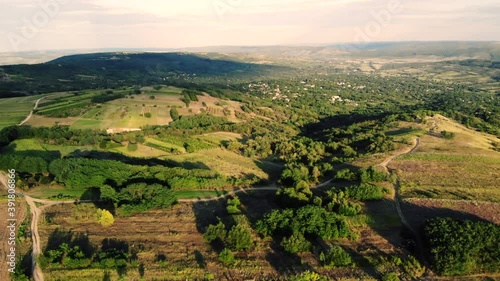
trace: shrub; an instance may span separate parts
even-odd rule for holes
[[[290,281],[325,281],[327,280],[326,277],[322,276],[319,274],[315,272],[309,271],[307,271],[300,274],[296,275],[295,275],[288,279]]]
[[[400,278],[399,278],[397,273],[388,273],[384,275],[383,274],[382,281],[400,281]]]
[[[302,234],[292,234],[289,238],[285,237],[281,243],[281,246],[289,253],[294,254],[308,251],[311,249],[312,245]]]
[[[238,251],[241,250],[246,250],[251,248],[253,243],[253,238],[252,240],[251,232],[249,228],[240,224],[233,226],[229,232],[228,233],[226,240],[227,243],[230,248]]]
[[[101,209],[98,209],[96,212],[96,218],[99,223],[103,226],[106,227],[111,226],[114,222],[114,218],[113,216],[109,211]]]
[[[134,152],[138,150],[138,145],[137,143],[129,142],[127,146],[127,150],[131,152]]]
[[[223,222],[219,220],[218,224],[214,225],[209,225],[206,231],[203,236],[209,242],[215,241],[215,240],[219,239],[221,242],[225,240],[227,233],[224,223]]]
[[[224,266],[228,267],[233,266],[236,262],[236,260],[234,254],[229,249],[225,248],[219,255],[218,259]]]
[[[324,251],[320,256],[320,261],[321,261],[326,265],[337,267],[347,266],[352,264],[352,260],[351,257],[342,247],[338,246],[333,246],[325,255]]]

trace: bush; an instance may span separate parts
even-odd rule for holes
[[[101,209],[97,209],[96,216],[97,221],[103,226],[106,227],[111,226],[114,222],[114,218],[112,214],[109,211]]]
[[[249,228],[240,224],[239,224],[232,227],[227,236],[226,241],[229,247],[234,250],[238,251],[243,250],[247,250],[251,248],[253,244],[253,240],[251,234],[251,232]]]
[[[300,274],[296,275],[295,275],[288,279],[288,281],[326,281],[327,279],[327,278],[315,272],[309,271],[307,271]]]
[[[127,146],[127,150],[131,152],[134,152],[138,150],[138,145],[137,143],[129,142]]]
[[[446,139],[453,139],[455,137],[455,133],[451,132],[443,131],[441,131],[441,136]]]
[[[326,265],[337,267],[341,267],[351,265],[352,261],[351,257],[342,247],[338,246],[334,246],[325,254],[323,251],[320,256],[320,261],[321,261]]]
[[[400,278],[399,278],[397,273],[388,273],[384,275],[383,274],[382,281],[400,281]]]
[[[364,184],[360,184],[360,185],[351,186],[346,188],[345,189],[344,191],[347,197],[355,200],[366,201],[375,200],[379,200],[383,198],[385,193],[383,188],[379,186],[375,185]]]
[[[281,243],[281,246],[289,253],[293,254],[305,252],[309,251],[311,249],[312,245],[302,234],[294,234],[289,237],[285,237]]]
[[[219,255],[218,259],[224,266],[228,267],[233,266],[236,262],[236,260],[234,254],[229,249],[225,248]]]
[[[203,236],[208,242],[212,242],[218,239],[222,242],[223,241],[225,240],[227,233],[224,223],[223,222],[219,220],[218,224],[214,225],[209,225],[206,231]]]

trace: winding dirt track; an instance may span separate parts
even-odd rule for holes
[[[75,200],[69,201],[60,201],[44,200],[33,198],[20,192],[16,192],[16,197],[23,197],[29,206],[32,217],[31,226],[30,225],[31,230],[33,247],[32,254],[32,273],[34,281],[43,281],[44,279],[42,271],[36,262],[37,258],[41,253],[41,245],[40,238],[38,230],[38,224],[41,215],[44,209],[51,206],[63,204],[73,204],[77,202]],[[8,188],[7,182],[8,182],[7,178],[3,172],[0,172],[0,183],[3,189],[7,190]],[[43,204],[41,207],[37,207],[36,203]],[[81,202],[91,202],[89,201],[78,201]]]
[[[411,231],[414,237],[415,237],[418,251],[418,253],[422,261],[428,265],[425,255],[423,252],[423,241],[419,234],[411,225],[406,219],[402,211],[400,201],[401,203],[401,198],[399,193],[400,189],[400,183],[398,179],[394,185],[395,192],[394,193],[394,200],[396,209],[401,221],[406,228]],[[404,150],[399,153],[388,158],[378,166],[382,167],[388,175],[392,174],[394,172],[386,166],[397,157],[413,153],[420,145],[420,138],[416,138],[413,142],[413,146],[409,148]]]
[[[33,111],[32,109],[30,113],[21,123],[20,122],[18,126],[22,126],[23,125],[30,120],[33,114],[34,110],[36,110],[38,107],[40,101],[46,97],[43,97],[37,100],[33,109]]]
[[[395,185],[395,189],[394,198],[396,209],[402,223],[417,237],[418,234],[408,222],[404,216],[404,215],[401,209],[400,202],[400,200],[399,189],[400,185],[398,180]],[[416,138],[412,147],[402,151],[399,153],[388,158],[383,162],[378,166],[380,166],[384,169],[387,174],[389,175],[393,172],[392,171],[388,169],[387,165],[396,158],[404,155],[412,153],[417,149],[420,144],[420,139]]]

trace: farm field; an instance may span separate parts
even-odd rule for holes
[[[71,230],[74,235],[85,233],[90,243],[98,249],[102,241],[107,238],[115,239],[126,244],[131,251],[137,253],[137,267],[128,267],[125,272],[118,273],[114,270],[109,272],[111,280],[118,278],[118,274],[123,274],[128,279],[138,279],[142,277],[148,280],[155,278],[163,278],[168,280],[203,279],[207,276],[214,275],[221,279],[224,274],[230,274],[234,276],[256,276],[262,274],[272,274],[274,270],[263,260],[257,263],[256,256],[262,254],[259,250],[244,257],[240,269],[225,270],[217,261],[216,254],[206,242],[197,228],[200,212],[207,211],[206,207],[187,204],[179,204],[166,211],[154,211],[125,218],[117,218],[111,227],[105,228],[93,221],[95,206],[88,204],[83,204],[78,207],[72,206],[57,206],[47,210],[47,214],[53,218],[48,222],[42,223],[40,233],[42,237],[54,237],[54,230]],[[87,276],[96,280],[102,280],[106,271],[98,269],[80,271],[64,270],[57,269],[53,270],[45,270],[46,280],[64,279]],[[139,268],[142,263],[144,269],[142,273]],[[43,245],[47,245],[48,239],[44,239]],[[210,208],[210,214],[215,209]],[[127,231],[123,232],[124,227]],[[74,219],[78,216],[78,220]]]
[[[192,101],[188,108],[182,100],[182,89],[164,85],[160,90],[156,90],[151,87],[143,87],[140,94],[132,94],[132,89],[112,90],[90,90],[72,93],[58,93],[48,94],[46,99],[41,102],[33,118],[26,124],[37,127],[43,127],[57,125],[69,125],[73,129],[111,129],[118,130],[139,128],[149,125],[168,125],[171,121],[170,110],[175,107],[181,115],[193,115],[205,112],[215,116],[226,116],[224,109],[228,112],[227,118],[233,122],[241,122],[235,115],[235,111],[241,111],[240,103],[232,101],[222,101],[218,98],[214,98],[205,93],[200,93],[197,101]],[[29,107],[27,103],[19,98],[10,101],[6,99],[4,103],[11,103],[16,104],[11,113],[6,113],[6,125],[16,124],[14,121],[29,113]],[[125,96],[102,104],[93,104],[90,100],[106,92]],[[27,110],[26,114],[21,115],[22,110]],[[28,98],[35,100],[36,96]],[[17,105],[21,100],[22,106]]]
[[[0,222],[2,240],[0,243],[0,280],[9,280],[9,276],[8,269],[9,267],[7,263],[8,261],[7,255],[11,254],[10,253],[10,248],[13,246],[8,244],[8,229],[7,227],[9,223],[6,219],[2,219]],[[16,214],[15,218],[17,221],[18,228],[25,220],[29,221],[30,217],[27,204],[23,201],[17,200],[19,202],[16,207]],[[6,193],[3,189],[0,192],[0,214],[8,214],[8,203]],[[24,243],[24,245],[20,245],[20,242],[16,248],[17,252],[16,253],[18,257],[22,257],[25,255],[29,254],[29,250],[28,243]],[[19,237],[18,235],[19,241],[25,242],[27,240],[24,235]],[[25,228],[27,231],[28,229],[26,226]],[[4,215],[3,218],[7,218]]]
[[[10,98],[6,98],[0,99],[0,129],[9,126],[18,124],[26,118],[35,105],[35,101],[42,97],[41,94],[37,96],[20,97]]]
[[[52,244],[57,238],[57,233],[71,232],[73,237],[84,234],[95,250],[99,249],[104,239],[110,238],[126,245],[131,252],[136,252],[137,262],[122,271],[95,269],[76,270],[58,269],[44,269],[46,280],[67,279],[79,277],[100,280],[108,273],[112,280],[120,277],[132,280],[143,278],[147,280],[155,278],[163,278],[167,280],[186,280],[209,279],[220,280],[229,276],[236,280],[252,278],[274,278],[310,268],[314,268],[319,272],[330,278],[361,278],[365,280],[378,280],[377,276],[387,271],[385,267],[391,261],[379,258],[383,255],[389,257],[406,256],[394,230],[400,227],[400,220],[391,216],[393,205],[389,200],[365,207],[370,212],[368,217],[353,218],[351,223],[359,233],[360,239],[355,243],[344,239],[333,241],[324,241],[327,245],[339,244],[351,251],[353,258],[359,266],[355,268],[344,268],[334,269],[321,267],[313,253],[305,253],[297,255],[286,255],[280,249],[273,247],[273,241],[260,239],[254,232],[255,245],[253,251],[236,253],[238,264],[237,268],[224,268],[217,259],[217,251],[202,238],[202,230],[218,216],[224,221],[253,221],[275,207],[273,200],[274,192],[263,192],[250,196],[242,194],[240,198],[244,206],[245,215],[229,215],[224,211],[225,199],[203,203],[182,203],[161,211],[153,211],[124,218],[117,218],[112,226],[105,228],[93,220],[96,207],[90,204],[55,206],[45,211],[47,219],[40,226],[41,237],[50,237],[43,240],[43,245]],[[188,197],[194,193],[182,193]],[[127,233],[121,230],[127,226]],[[371,229],[376,224],[376,230]]]

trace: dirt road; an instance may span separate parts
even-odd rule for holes
[[[423,252],[423,241],[419,234],[412,226],[405,217],[402,211],[401,206],[401,198],[399,193],[400,189],[400,183],[398,179],[394,185],[395,192],[394,193],[394,200],[396,209],[399,217],[401,221],[406,228],[411,231],[416,240],[417,247],[419,255],[422,261],[428,265],[425,256]],[[388,175],[394,172],[387,167],[395,158],[405,155],[413,153],[420,145],[420,138],[416,138],[413,142],[412,147],[406,149],[388,158],[384,161],[378,165],[383,168]]]
[[[44,279],[42,271],[36,262],[38,256],[42,254],[41,249],[41,245],[40,238],[38,230],[38,224],[42,213],[45,208],[56,205],[63,204],[74,204],[76,200],[66,201],[57,201],[36,199],[17,191],[16,196],[25,200],[29,206],[32,217],[31,225],[30,226],[32,237],[32,249],[33,247],[32,256],[32,273],[34,281],[43,281]],[[7,178],[3,172],[0,172],[0,183],[3,189],[7,190]],[[43,204],[41,207],[37,207],[36,203]],[[89,201],[79,201],[82,202],[91,202]]]
[[[28,122],[31,118],[33,114],[34,110],[36,110],[38,107],[40,101],[46,97],[43,97],[37,100],[33,109],[33,111],[32,109],[30,113],[21,123],[20,122],[18,126],[21,126]]]

